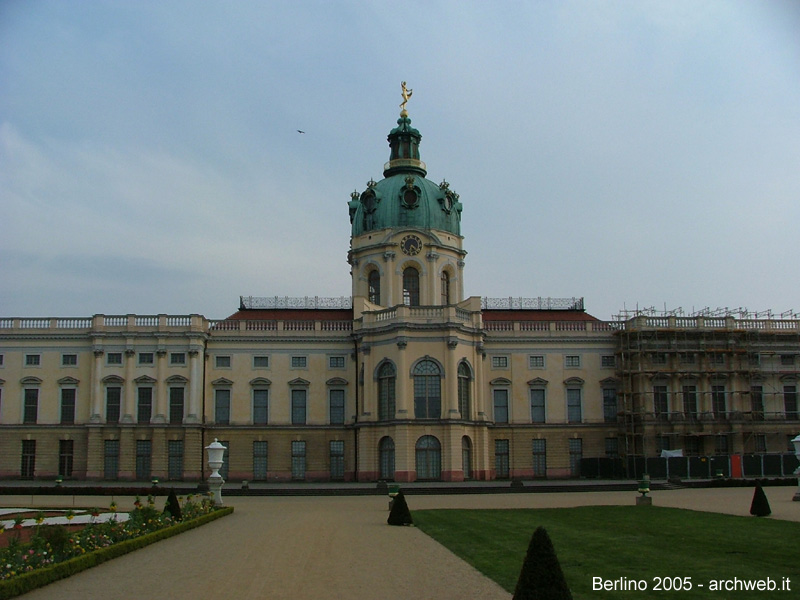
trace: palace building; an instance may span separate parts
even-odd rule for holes
[[[228,480],[270,481],[445,481],[582,477],[635,477],[645,469],[655,476],[784,475],[795,469],[788,441],[800,432],[796,394],[800,372],[800,320],[797,315],[675,314],[633,313],[608,322],[587,314],[582,299],[463,297],[468,260],[461,228],[462,200],[447,182],[432,183],[419,151],[421,137],[404,108],[388,137],[390,155],[381,179],[352,194],[349,203],[352,296],[344,298],[239,298],[239,310],[222,321],[196,315],[96,315],[84,318],[0,318],[0,479],[197,480],[207,477],[203,448],[216,438],[228,448],[222,474]]]

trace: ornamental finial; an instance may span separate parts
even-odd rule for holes
[[[404,101],[399,105],[401,109],[400,117],[407,117],[408,114],[406,109],[406,105],[409,99],[413,95],[413,90],[408,89],[404,80],[401,84],[401,94]]]

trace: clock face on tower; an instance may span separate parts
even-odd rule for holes
[[[400,243],[401,249],[403,253],[410,256],[414,256],[420,252],[422,248],[422,242],[420,238],[415,235],[408,235],[403,237]]]

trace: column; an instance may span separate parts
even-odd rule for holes
[[[135,352],[131,347],[125,350],[125,379],[124,394],[121,419],[121,423],[134,423],[133,416],[135,412],[135,388],[133,379],[134,371],[134,366]]]
[[[166,423],[167,394],[166,373],[167,367],[166,363],[167,359],[167,353],[165,349],[159,349],[157,352],[157,381],[155,393],[155,408],[152,422],[157,423]]]
[[[408,406],[408,383],[409,377],[406,352],[407,342],[405,338],[398,338],[397,345],[399,350],[397,359],[396,398],[396,418],[401,419],[405,419],[410,418]]]
[[[371,356],[371,346],[367,343],[363,343],[361,349],[362,357],[363,381],[361,401],[361,416],[366,417],[373,421],[377,419],[377,409],[374,390],[374,376]],[[372,416],[373,411],[376,413]]]
[[[202,361],[206,357],[196,349],[190,349],[189,353],[190,361],[190,380],[188,386],[188,413],[184,420],[185,423],[200,423],[200,413],[202,409],[202,390],[204,383],[202,380],[202,371],[201,367]]]
[[[457,357],[456,350],[458,346],[458,342],[457,338],[449,338],[448,343],[447,362],[445,376],[445,397],[443,418],[450,419],[458,419],[463,417],[460,414],[458,404],[458,380]],[[469,418],[465,415],[463,418]]]
[[[92,395],[90,423],[101,423],[103,420],[102,416],[103,392],[102,378],[103,366],[103,362],[104,350],[95,347],[94,352],[94,360],[92,372]]]

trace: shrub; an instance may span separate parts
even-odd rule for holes
[[[515,590],[513,600],[531,600],[535,599],[548,600],[571,600],[572,596],[557,557],[552,543],[545,529],[540,526],[535,531],[531,539]]]
[[[771,514],[771,508],[765,493],[761,485],[760,484],[756,484],[753,498],[751,503],[750,512],[751,515],[760,516],[767,516]]]
[[[387,521],[389,525],[401,526],[402,525],[409,525],[413,524],[412,518],[404,496],[402,491],[398,491],[394,499],[390,513]]]
[[[175,489],[171,489],[164,509],[164,513],[171,516],[174,520],[179,521],[182,519],[180,503],[174,490]]]

